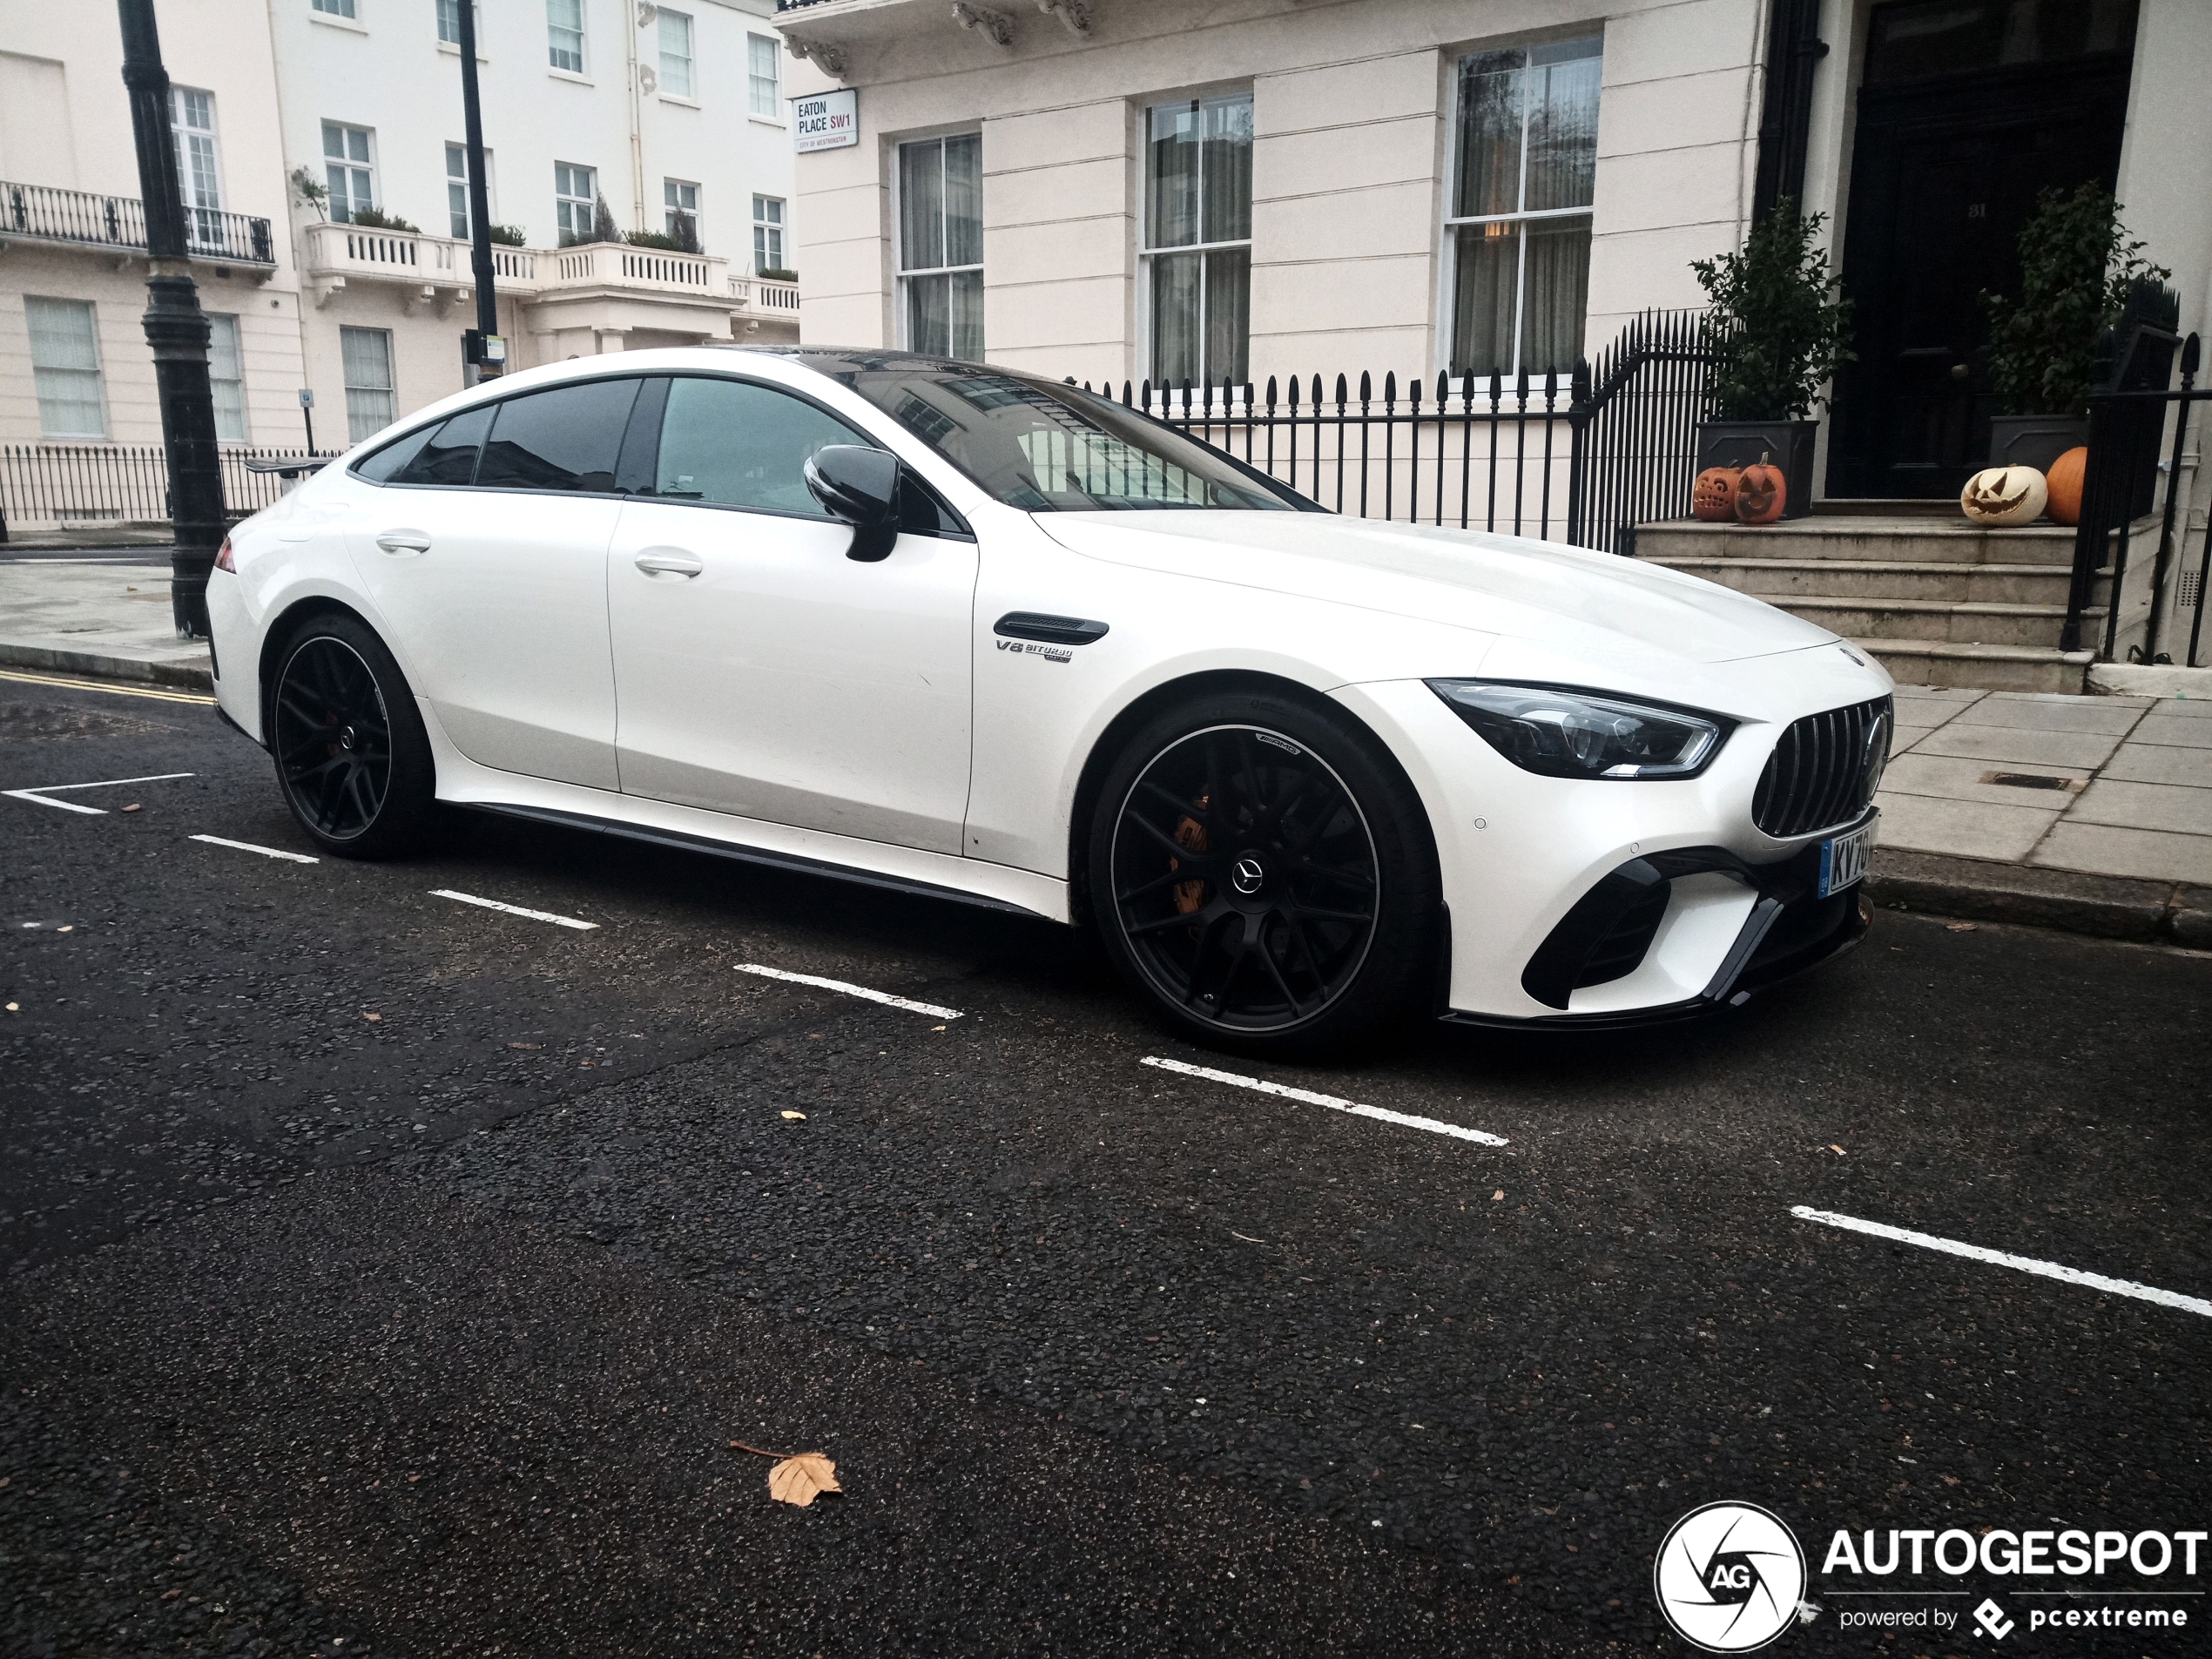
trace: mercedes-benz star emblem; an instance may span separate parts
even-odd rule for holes
[[[1774,1514],[1754,1505],[1719,1502],[1702,1507],[1680,1519],[1662,1540],[1655,1564],[1655,1588],[1666,1621],[1689,1643],[1710,1653],[1747,1653],[1776,1640],[1795,1620],[1806,1583],[1805,1561],[1791,1529]]]
[[[1264,867],[1257,857],[1248,854],[1239,858],[1234,865],[1231,875],[1232,884],[1240,894],[1251,896],[1258,892],[1264,880]]]
[[[1890,714],[1884,712],[1877,715],[1870,725],[1865,744],[1863,769],[1863,793],[1865,800],[1871,801],[1879,788],[1890,754],[1892,722]]]

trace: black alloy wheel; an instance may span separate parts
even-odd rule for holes
[[[1372,741],[1286,699],[1221,699],[1275,705],[1238,718],[1204,720],[1194,708],[1170,731],[1142,739],[1109,779],[1094,826],[1091,903],[1115,955],[1173,1022],[1201,1039],[1253,1050],[1313,1051],[1365,1034],[1406,1008],[1437,907],[1433,855],[1417,801],[1394,766],[1376,762]]]
[[[270,697],[266,732],[286,800],[300,826],[326,850],[352,856],[375,859],[410,850],[419,844],[434,809],[434,772],[419,713],[395,664],[371,631],[351,616],[330,615],[311,620],[287,645]]]

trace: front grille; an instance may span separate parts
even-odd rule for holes
[[[1786,728],[1764,768],[1755,792],[1752,811],[1755,824],[1768,835],[1784,840],[1846,824],[1860,816],[1870,803],[1886,759],[1892,727],[1892,699],[1886,697],[1802,718]]]

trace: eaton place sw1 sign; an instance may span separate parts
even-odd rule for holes
[[[803,153],[858,145],[857,89],[842,89],[793,100],[795,152]]]

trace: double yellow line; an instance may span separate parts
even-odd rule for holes
[[[170,702],[212,706],[217,699],[210,695],[161,687],[130,685],[110,682],[59,677],[0,668],[0,680],[137,697]]]

